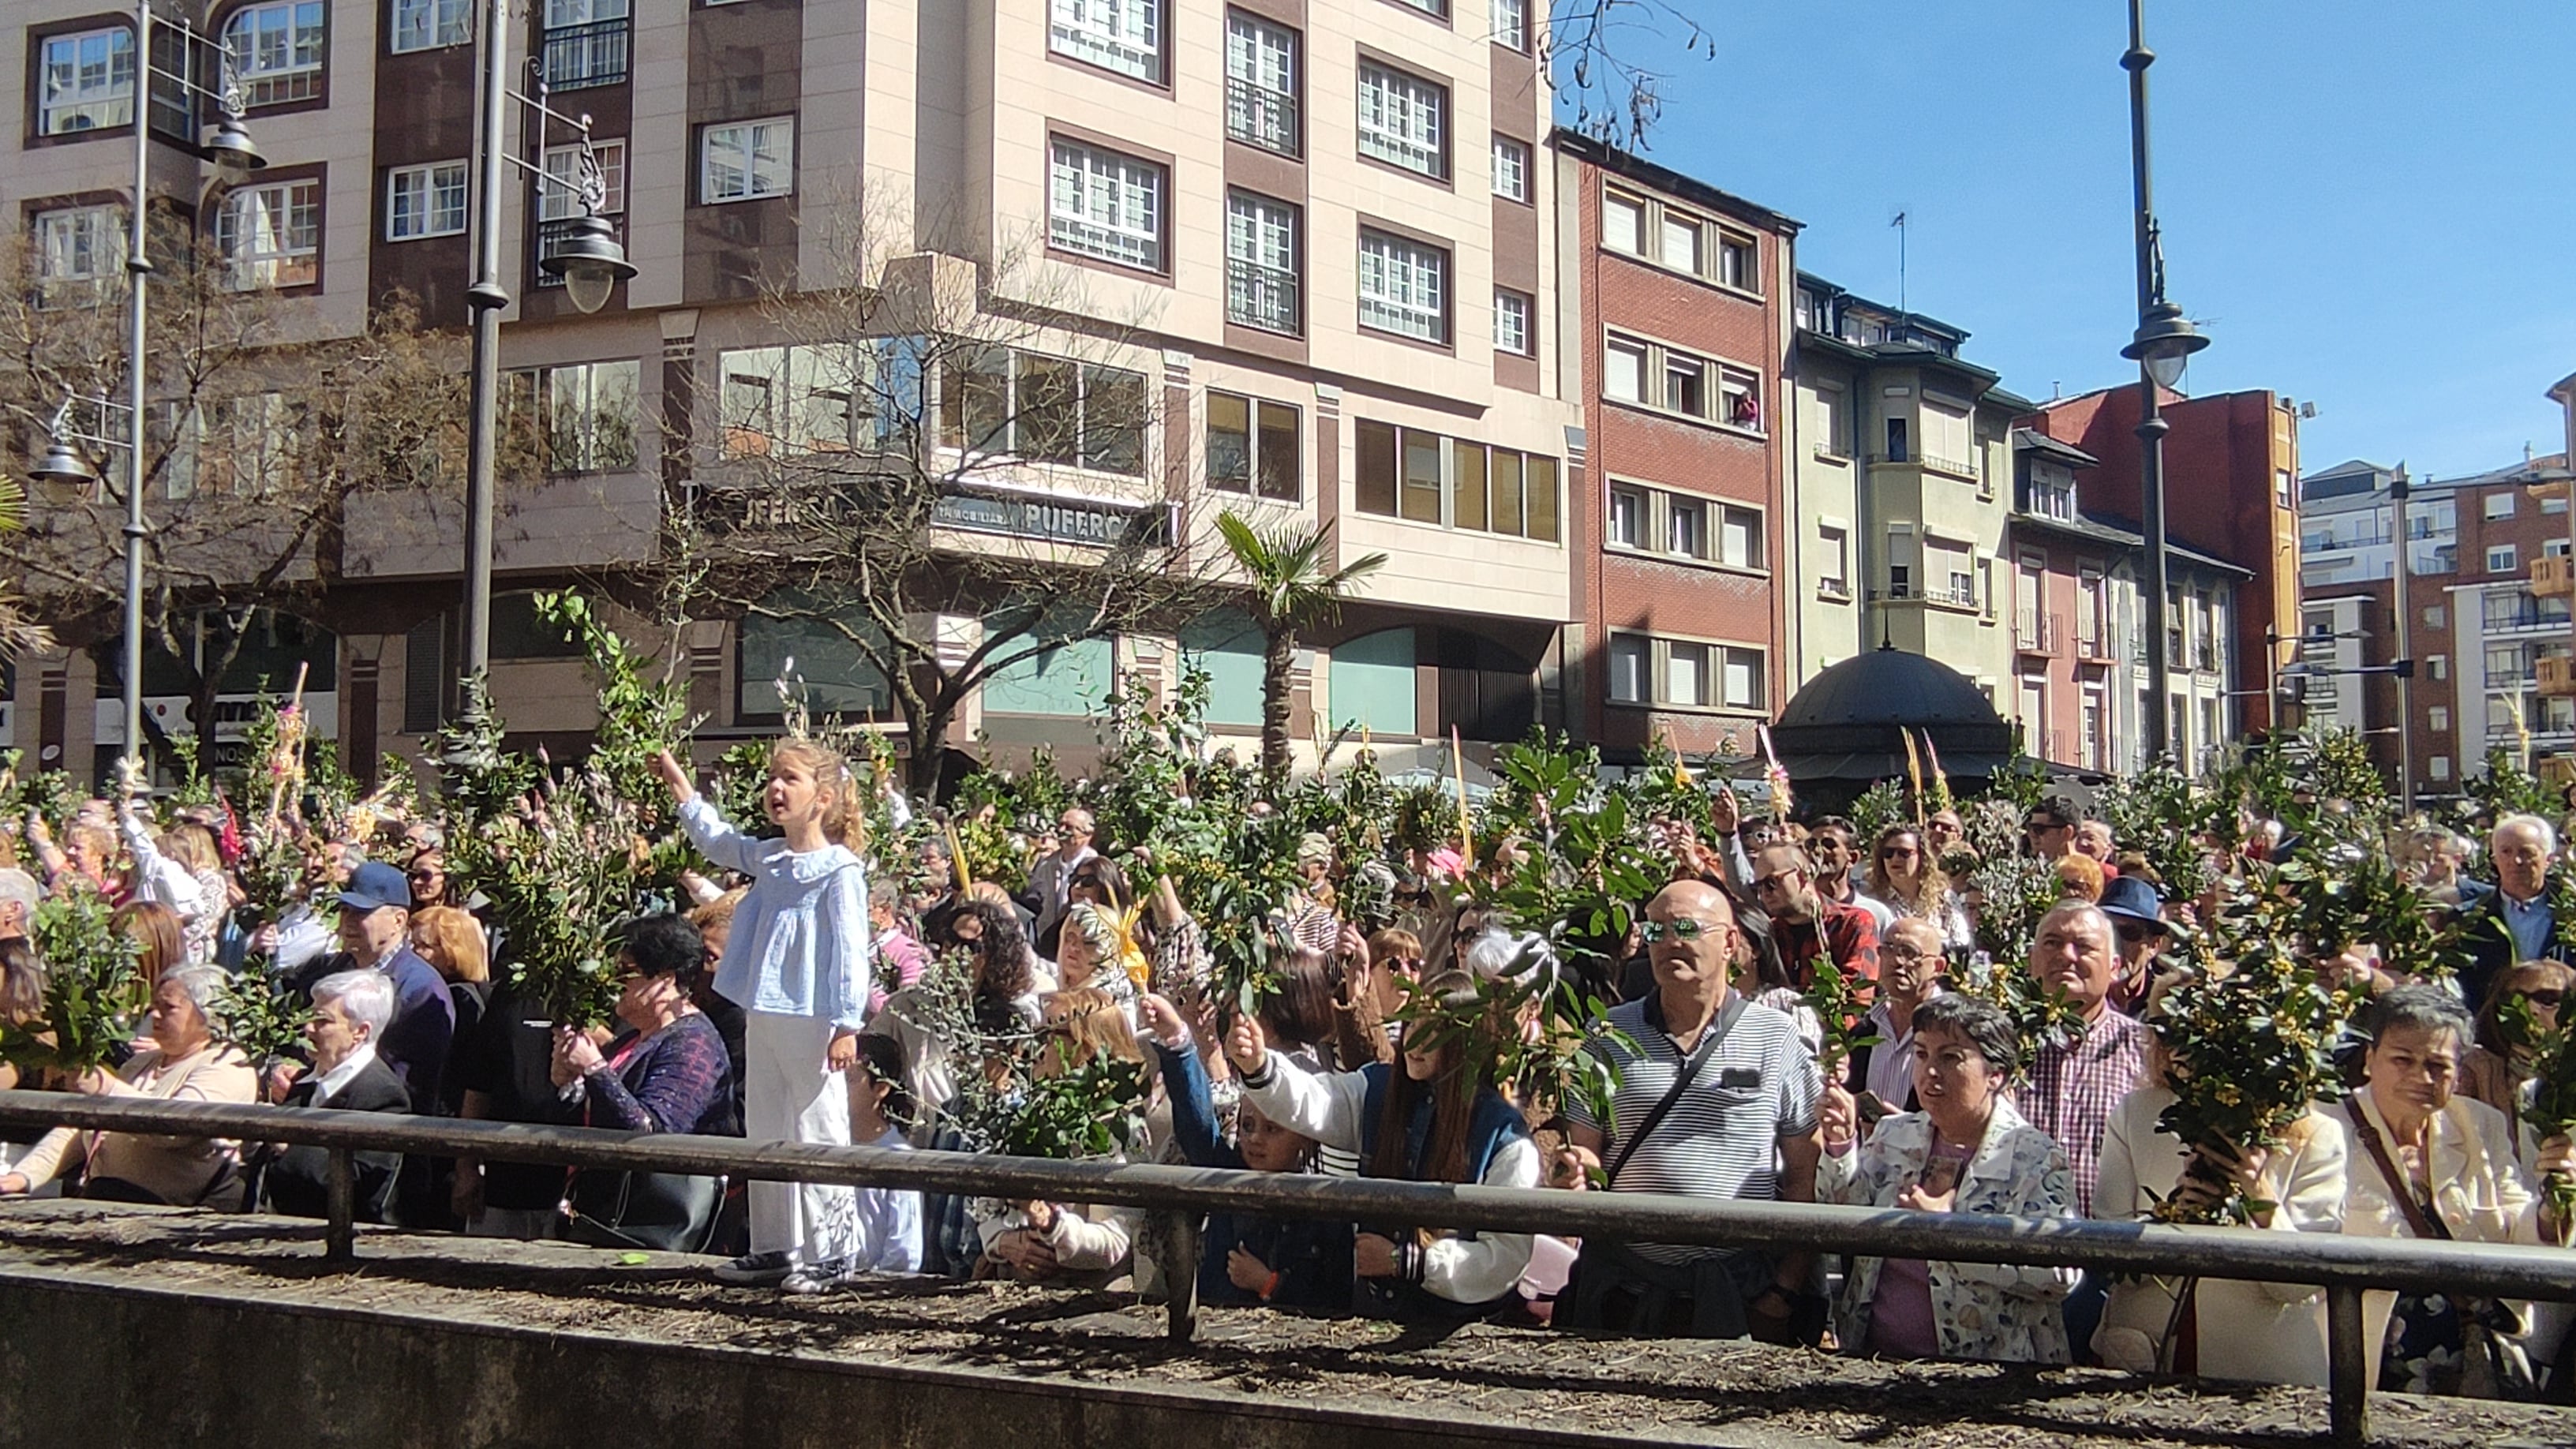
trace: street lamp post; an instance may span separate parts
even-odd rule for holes
[[[133,177],[125,267],[128,283],[126,490],[121,704],[124,759],[142,759],[142,683],[145,544],[150,532],[143,501],[147,469],[148,378],[147,329],[148,280],[154,268],[148,257],[148,214],[151,81],[157,77],[180,87],[193,114],[196,96],[216,101],[221,115],[195,147],[198,157],[214,162],[226,179],[267,165],[252,143],[243,122],[246,106],[234,72],[229,45],[197,33],[186,21],[160,22],[148,0],[137,0],[134,20]],[[161,24],[172,24],[182,37],[182,66],[203,46],[220,56],[217,88],[203,87],[185,74],[163,70],[153,64],[153,32]],[[44,462],[33,474],[41,480],[84,484],[96,481],[98,474],[69,447],[69,401],[56,416]]]
[[[535,99],[510,89],[506,0],[483,0],[479,7],[480,88],[474,159],[477,186],[471,244],[475,273],[465,299],[472,315],[461,677],[479,680],[488,670],[494,548],[500,312],[511,303],[500,277],[501,192],[505,162],[531,174],[539,188],[561,187],[582,201],[583,213],[568,229],[561,246],[540,260],[540,270],[565,279],[567,297],[581,313],[595,312],[606,303],[614,283],[636,274],[599,211],[605,200],[605,180],[591,143],[589,116],[565,117],[545,105],[542,80]],[[544,121],[558,121],[577,130],[581,146],[578,180],[569,181],[505,152],[504,125],[510,100],[517,100]],[[479,708],[476,694],[468,694],[468,709]]]
[[[2168,568],[2162,446],[2169,425],[2161,416],[2159,390],[2178,383],[2187,359],[2209,343],[2166,297],[2159,229],[2152,208],[2146,72],[2155,58],[2143,40],[2143,0],[2130,0],[2130,44],[2120,63],[2129,72],[2135,214],[2135,232],[2139,325],[2122,355],[2140,363],[2141,420],[2135,431],[2141,442],[2142,529],[2145,543],[2150,710],[2146,730],[2151,756],[2164,757],[2171,753],[2169,658],[2167,652]]]
[[[2414,622],[2410,598],[2411,570],[2411,533],[2408,520],[2411,481],[2402,461],[2391,480],[2393,553],[2392,598],[2394,607],[2393,652],[2390,669],[2396,683],[2399,757],[2399,789],[2401,819],[2411,820],[2414,812],[2415,784],[2413,773],[2411,684],[2414,671],[2411,645]]]

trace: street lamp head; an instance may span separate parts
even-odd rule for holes
[[[265,168],[268,163],[264,155],[257,150],[241,120],[237,117],[225,116],[208,129],[200,150],[204,158],[214,163],[223,177],[230,180]]]
[[[55,436],[50,438],[41,460],[29,475],[38,482],[79,487],[85,487],[98,481],[97,472],[65,439]]]
[[[2171,389],[2176,385],[2190,356],[2208,346],[2210,340],[2183,317],[2179,307],[2165,300],[2154,303],[2143,317],[2130,344],[2122,350],[2122,357],[2143,362],[2151,380],[2160,388]]]
[[[627,259],[609,223],[599,216],[586,214],[568,221],[557,243],[539,265],[544,273],[562,278],[568,298],[580,313],[594,314],[605,305],[616,282],[634,277],[638,271]]]

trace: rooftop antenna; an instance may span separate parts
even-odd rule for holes
[[[1890,225],[1899,231],[1900,257],[1900,314],[1910,318],[1910,310],[1907,300],[1907,254],[1908,212],[1901,208],[1892,219]]]

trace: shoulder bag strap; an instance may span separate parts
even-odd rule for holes
[[[2355,1099],[2347,1097],[2343,1104],[2366,1149],[2390,1186],[2393,1194],[2412,1231],[2419,1239],[2447,1241],[2453,1238],[2436,1211],[2415,1198],[2411,1181],[2394,1162],[2382,1136]]]
[[[1677,1103],[1744,1011],[1745,999],[1740,992],[1730,992],[1728,1002],[1708,1024],[1695,1048],[1685,1057],[1670,1088],[1643,1119],[1634,1133],[1621,1145],[1607,1169],[1606,1178],[1614,1185],[1620,1170]],[[1659,992],[1655,1000],[1659,1014],[1661,1009]]]

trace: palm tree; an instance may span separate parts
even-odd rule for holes
[[[4,584],[0,584],[0,659],[7,659],[21,652],[49,648],[51,642],[47,632],[26,615],[18,599]],[[23,488],[12,479],[0,476],[0,535],[24,527],[27,498]]]
[[[1261,531],[1230,510],[1219,515],[1218,528],[1251,589],[1248,610],[1265,637],[1261,758],[1264,776],[1273,783],[1284,780],[1291,766],[1290,683],[1299,630],[1335,620],[1343,600],[1356,584],[1388,563],[1384,553],[1372,553],[1333,570],[1329,537],[1316,526],[1298,521]]]

